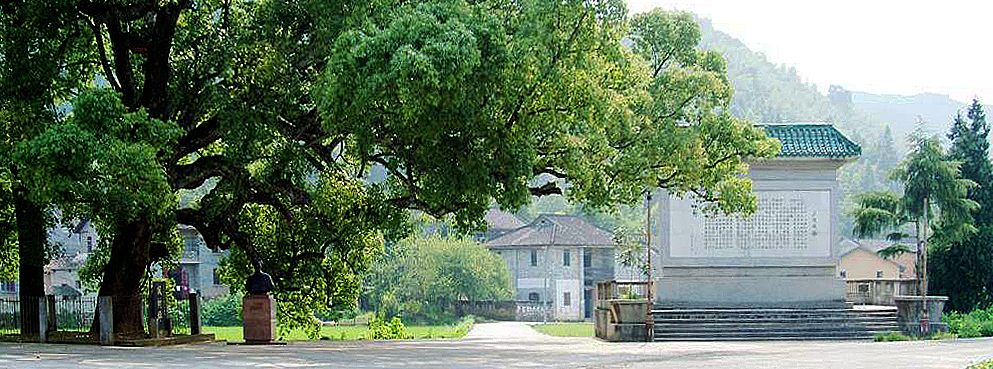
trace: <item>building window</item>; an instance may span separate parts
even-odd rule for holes
[[[87,239],[87,252],[92,252],[93,244],[93,238],[90,236],[88,236]]]
[[[540,296],[539,294],[535,292],[531,292],[528,296],[528,300],[533,302],[537,302],[540,300]]]
[[[591,267],[592,262],[591,261],[591,257],[592,251],[590,250],[584,250],[583,255],[583,267]]]
[[[530,265],[533,267],[537,266],[537,250],[531,250]]]
[[[876,278],[883,278],[883,271],[881,270],[877,270],[876,273]]]
[[[220,273],[219,272],[217,268],[214,268],[213,271],[213,284],[216,285],[220,285],[221,283]]]
[[[566,266],[570,266],[571,263],[570,258],[570,252],[567,248],[566,250],[563,250],[563,265]]]
[[[17,282],[3,282],[1,283],[0,284],[0,291],[1,291],[5,293],[17,293]]]
[[[845,270],[840,270],[840,277],[843,278],[847,278],[847,271]]]
[[[571,304],[571,293],[569,292],[564,292],[563,295],[563,306],[570,306]]]

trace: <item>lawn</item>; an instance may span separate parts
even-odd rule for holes
[[[534,324],[530,326],[541,333],[554,336],[585,337],[590,337],[594,336],[594,328],[592,323],[551,323],[547,324]]]
[[[408,334],[412,335],[414,339],[447,338],[464,337],[470,327],[464,323],[456,325],[412,326],[406,326],[405,329]],[[321,328],[320,337],[332,340],[357,340],[364,339],[369,331],[366,325],[358,325],[356,326],[325,326]],[[214,333],[216,340],[226,340],[232,342],[243,342],[243,327],[217,327],[207,326],[202,328],[204,333]],[[310,339],[304,331],[298,330],[289,332],[282,340],[306,340]]]

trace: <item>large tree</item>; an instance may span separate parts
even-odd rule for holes
[[[974,214],[975,222],[978,232],[959,241],[943,241],[931,256],[931,268],[935,283],[932,292],[949,296],[948,307],[957,311],[969,311],[975,308],[986,307],[993,303],[993,211],[993,169],[989,157],[989,127],[983,107],[976,98],[968,108],[965,118],[960,114],[956,116],[948,136],[952,143],[948,153],[949,160],[962,161],[962,177],[975,182],[980,185],[970,189],[968,197],[977,202],[982,210]]]
[[[747,156],[772,156],[778,147],[760,131],[726,114],[731,94],[720,55],[695,50],[700,34],[689,15],[657,11],[635,17],[629,29],[622,1],[479,1],[436,0],[428,2],[283,0],[259,1],[67,0],[67,20],[48,27],[79,30],[66,38],[85,45],[90,52],[57,54],[64,65],[94,65],[107,91],[80,92],[73,116],[33,137],[14,155],[35,174],[26,180],[44,199],[100,222],[110,242],[99,294],[115,296],[115,328],[122,334],[141,334],[140,309],[133,306],[149,264],[169,256],[176,222],[197,227],[209,247],[234,250],[226,274],[233,279],[258,269],[272,273],[280,300],[305,302],[285,308],[311,308],[349,302],[380,237],[395,237],[402,209],[419,209],[436,216],[453,213],[459,225],[474,225],[492,200],[508,208],[523,205],[534,195],[559,194],[600,208],[637,200],[646,186],[659,186],[681,195],[698,196],[725,212],[754,210],[749,181],[741,177]],[[373,166],[386,169],[387,181],[375,184],[359,179]],[[203,195],[185,207],[176,207],[176,192],[195,189]],[[289,322],[304,323],[302,314],[281,314]],[[628,49],[621,40],[630,33],[634,45]]]
[[[16,147],[53,124],[59,116],[58,103],[68,96],[70,90],[85,82],[79,77],[86,75],[87,65],[69,63],[59,55],[73,55],[81,52],[81,46],[73,40],[81,30],[64,26],[67,19],[65,12],[71,10],[61,1],[26,3],[19,0],[0,3],[0,82],[0,169],[0,241],[1,253],[0,265],[5,273],[3,280],[13,279],[15,271],[18,282],[22,325],[21,334],[37,334],[38,298],[44,296],[43,268],[52,254],[52,248],[47,241],[47,229],[52,223],[51,210],[48,203],[38,198],[22,179],[25,172],[11,154],[16,151]]]

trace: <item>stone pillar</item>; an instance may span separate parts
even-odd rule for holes
[[[201,316],[201,310],[202,300],[198,291],[194,291],[188,294],[189,307],[191,336],[201,334],[202,321]]]
[[[274,299],[267,293],[251,294],[245,296],[243,300],[243,332],[246,343],[253,344],[263,344],[270,343],[275,339],[276,325],[276,307]]]
[[[56,300],[54,295],[47,295],[46,299],[48,318],[47,328],[49,332],[54,332],[58,331],[57,323],[57,319]]]
[[[928,325],[927,332],[923,332],[921,319],[923,316],[923,296],[894,296],[893,299],[897,307],[898,319],[898,324],[900,328],[904,333],[915,336],[920,336],[936,332],[947,331],[948,327],[942,320],[943,308],[949,297],[941,296],[927,296],[928,316]]]
[[[113,327],[114,326],[112,297],[108,296],[98,296],[99,328],[100,342],[104,345],[113,345],[115,342],[115,335]]]
[[[38,333],[39,342],[47,342],[48,338],[48,326],[49,320],[48,301],[47,296],[41,296],[37,298],[38,312],[38,319],[39,335]]]

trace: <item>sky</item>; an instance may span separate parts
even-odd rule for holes
[[[816,84],[824,94],[831,83],[851,90],[882,94],[914,94],[924,92],[944,94],[963,102],[978,96],[985,104],[993,103],[993,74],[988,67],[993,64],[993,2],[952,0],[936,1],[823,0],[819,1],[729,0],[666,1],[661,0],[626,0],[631,14],[656,8],[688,10],[712,20],[714,27],[744,42],[750,49],[764,53],[772,62],[793,65],[805,80]]]

